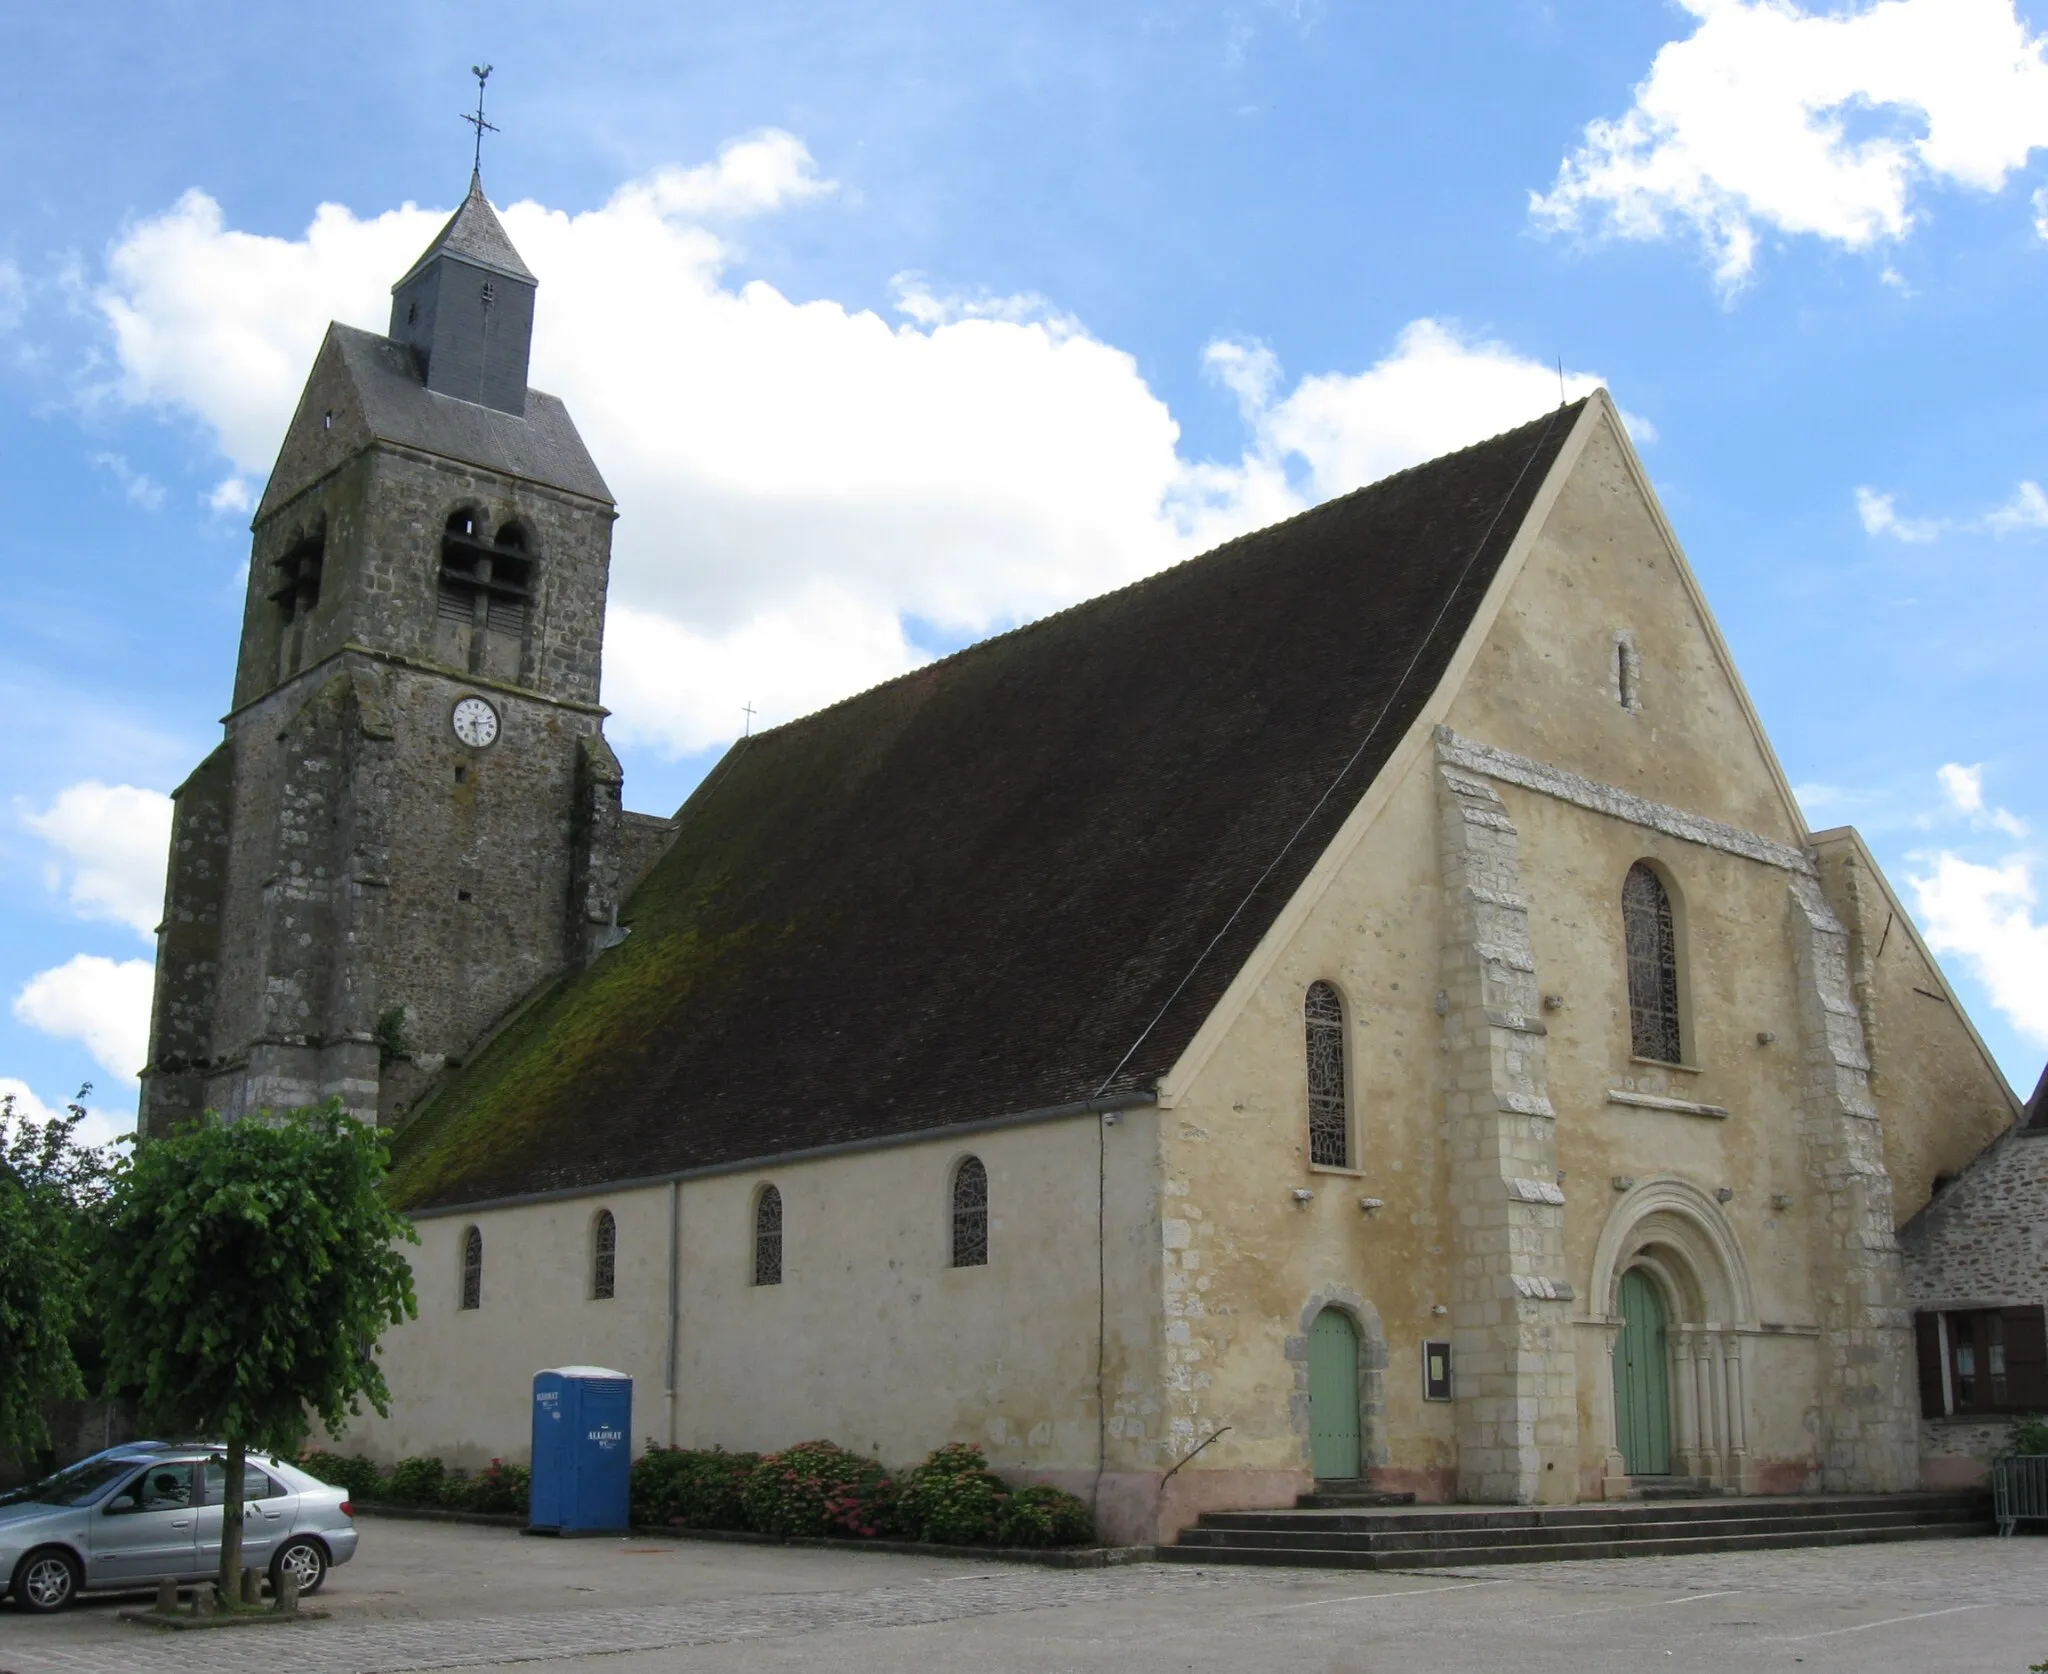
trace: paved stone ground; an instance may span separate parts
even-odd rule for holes
[[[1094,1674],[1158,1674],[1286,1667],[1290,1674],[1454,1674],[1512,1668],[1519,1674],[1637,1674],[1645,1668],[1723,1674],[1742,1669],[2019,1674],[2048,1655],[2048,1539],[1979,1540],[1397,1574],[1142,1565],[1107,1571],[1050,1571],[925,1558],[645,1541],[541,1542],[494,1530],[368,1521],[360,1559],[334,1573],[320,1599],[334,1618],[299,1628],[169,1636],[119,1623],[114,1602],[95,1600],[61,1618],[30,1618],[0,1607],[0,1670],[26,1674],[399,1674],[414,1670],[554,1665],[565,1674],[649,1674],[672,1670],[1084,1671]]]

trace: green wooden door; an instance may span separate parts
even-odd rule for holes
[[[1309,1338],[1309,1388],[1312,1467],[1317,1479],[1355,1479],[1360,1473],[1360,1427],[1357,1334],[1349,1317],[1336,1309],[1325,1309],[1314,1319]]]
[[[1617,1443],[1629,1475],[1669,1475],[1671,1467],[1669,1366],[1665,1312],[1655,1285],[1643,1271],[1634,1268],[1623,1275],[1620,1287],[1620,1305],[1623,1323],[1614,1348],[1614,1379]]]

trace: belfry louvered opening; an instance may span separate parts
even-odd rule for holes
[[[527,531],[517,522],[503,523],[494,536],[487,535],[482,514],[466,507],[449,516],[442,539],[437,601],[438,638],[443,660],[458,663],[473,672],[517,678],[531,615],[535,561]]]

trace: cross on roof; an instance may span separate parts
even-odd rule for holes
[[[478,102],[475,114],[463,113],[461,119],[471,124],[475,131],[475,147],[473,157],[473,173],[480,174],[481,140],[484,131],[499,132],[497,126],[488,122],[484,116],[484,100],[485,84],[494,66],[487,64],[480,66],[472,66],[472,73],[478,81]]]

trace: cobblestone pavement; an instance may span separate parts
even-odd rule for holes
[[[1286,1667],[1301,1674],[1475,1674],[1513,1667],[1520,1674],[1723,1674],[1755,1668],[1798,1674],[2018,1674],[2048,1654],[2048,1539],[1974,1540],[1398,1573],[1153,1565],[1098,1571],[1053,1571],[939,1560],[662,1543],[540,1543],[471,1529],[376,1529],[372,1560],[338,1570],[322,1600],[334,1617],[300,1627],[170,1635],[125,1625],[104,1601],[60,1618],[27,1618],[0,1608],[0,1674],[410,1674],[413,1670],[561,1666],[564,1674],[785,1674],[799,1670],[960,1673],[1186,1674]]]

